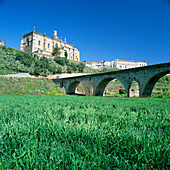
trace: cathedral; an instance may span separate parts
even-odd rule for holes
[[[74,48],[74,44],[71,45],[71,44],[66,43],[66,38],[63,42],[61,37],[60,40],[57,35],[57,31],[55,30],[52,38],[45,35],[45,33],[43,34],[36,32],[35,31],[35,26],[33,30],[33,31],[29,33],[23,35],[20,46],[20,50],[26,52],[28,52],[36,54],[39,56],[41,56],[52,57],[52,53],[56,45],[60,48],[60,52],[61,52],[59,56],[61,57],[65,57],[65,53],[67,52],[67,59],[71,61],[80,61],[80,51],[76,48]]]

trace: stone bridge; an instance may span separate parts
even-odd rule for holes
[[[118,79],[123,85],[126,91],[128,97],[132,97],[130,88],[131,88],[132,83],[135,81],[138,86],[138,88],[133,88],[137,90],[136,91],[137,97],[144,97],[151,96],[152,91],[154,87],[154,86],[159,79],[165,75],[170,73],[170,62],[166,63],[158,64],[148,66],[129,69],[101,73],[85,75],[73,77],[64,78],[60,79],[53,79],[53,80],[56,84],[60,84],[61,87],[64,87],[66,93],[69,94],[75,94],[77,86],[78,86],[80,82],[84,88],[85,95],[88,96],[103,96],[104,92],[105,89],[108,83],[114,79]]]

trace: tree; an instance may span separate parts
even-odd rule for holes
[[[72,69],[69,65],[67,68],[67,73],[72,73]]]
[[[68,59],[61,57],[56,57],[55,56],[54,61],[60,65],[65,66],[63,65],[68,65],[69,61]]]
[[[74,62],[70,62],[69,65],[71,68],[73,72],[78,72],[78,64]]]
[[[48,58],[48,62],[49,64],[48,69],[50,73],[55,74],[57,73],[57,66],[56,68],[57,65],[53,58]]]
[[[56,45],[52,54],[53,55],[55,56],[59,56],[61,54],[60,49],[57,44]]]
[[[49,62],[47,58],[43,56],[44,57],[40,58],[40,60],[35,62],[34,74],[37,75],[39,75],[46,76],[50,73],[48,69],[49,69]]]
[[[40,58],[39,62],[39,66],[42,68],[44,68],[48,69],[49,65],[49,63],[48,58],[47,58],[43,56],[44,57]]]
[[[84,67],[85,69],[85,64],[83,63],[79,63],[78,66],[79,72],[83,73]]]
[[[65,52],[65,56],[66,60],[68,58],[68,54],[66,50]]]
[[[36,62],[35,61],[35,58],[33,57],[31,53],[27,53],[19,52],[16,54],[16,60],[20,61],[20,63],[26,65],[24,66],[30,67],[32,63]]]

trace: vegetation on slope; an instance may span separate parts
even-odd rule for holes
[[[0,70],[8,69],[16,72],[27,72],[34,75],[39,75],[46,76],[50,74],[54,74],[59,73],[66,72],[70,73],[75,72],[83,72],[85,65],[82,63],[70,62],[65,58],[58,57],[52,58],[48,58],[44,57],[40,58],[36,55],[35,54],[27,53],[11,48],[6,47],[4,46],[0,46]]]
[[[154,88],[152,94],[153,97],[160,97],[165,96],[169,97],[168,96],[170,97],[170,75],[167,75],[159,79]]]
[[[55,85],[50,79],[28,78],[8,78],[0,77],[0,95],[63,95],[61,88]]]
[[[169,114],[170,112],[169,99],[143,98],[115,98],[87,97],[65,96],[54,96],[50,97],[46,96],[0,96],[0,169],[89,169],[168,169],[169,163],[169,129],[170,123]]]
[[[12,70],[6,69],[0,69],[0,75],[5,75],[12,74],[16,74],[17,72]]]

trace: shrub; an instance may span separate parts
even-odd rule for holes
[[[45,93],[48,95],[65,95],[61,92],[61,88],[60,87],[56,85],[56,87],[52,88],[51,88]]]
[[[119,94],[126,94],[126,90],[124,89],[119,89]]]
[[[86,64],[80,63],[78,65],[78,71],[81,73],[83,73],[84,67],[85,69],[85,65]]]
[[[53,60],[55,59],[49,58],[48,61],[48,69],[51,74],[56,74],[57,72],[57,65],[55,61]]]
[[[36,62],[35,61],[35,58],[31,55],[33,54],[21,52],[18,52],[16,55],[16,60],[20,61],[20,63],[26,65],[24,66],[30,67],[32,63]]]
[[[72,73],[73,71],[71,67],[69,65],[67,68],[67,73]]]
[[[85,66],[83,70],[84,73],[98,73],[101,72],[97,69],[93,69],[92,67],[89,67]]]
[[[58,64],[57,63],[56,69],[56,73],[62,73],[62,66]]]
[[[68,59],[61,57],[55,57],[54,60],[56,63],[61,65],[64,66],[64,65],[68,65],[69,61]]]

